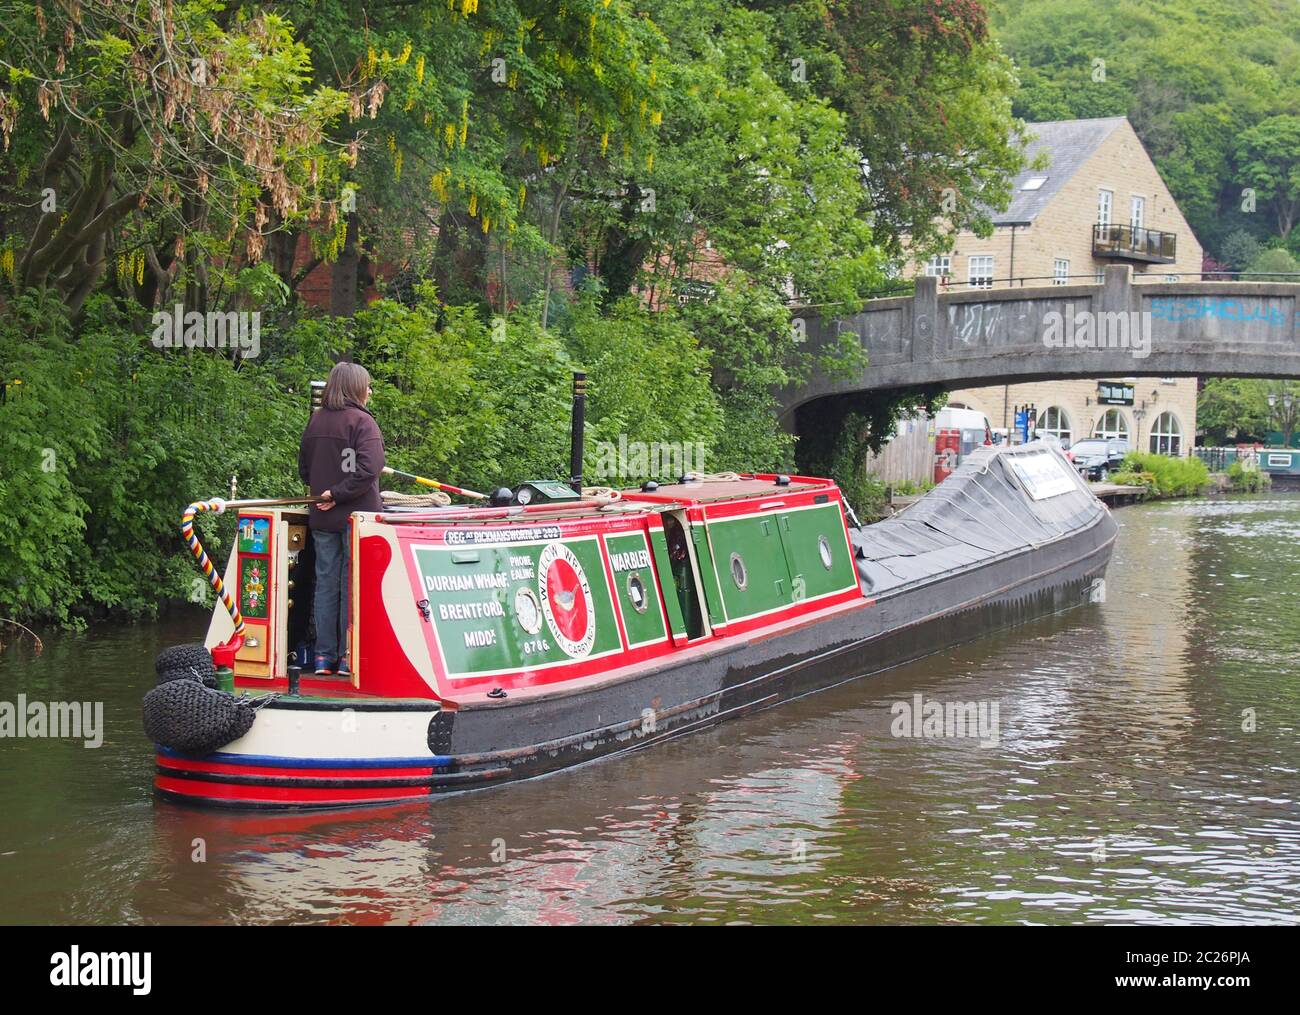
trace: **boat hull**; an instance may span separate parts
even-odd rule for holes
[[[369,701],[280,698],[261,710],[255,730],[212,756],[194,758],[159,750],[155,786],[164,797],[201,805],[249,808],[337,808],[419,801],[434,794],[471,790],[537,776],[635,750],[951,648],[1008,627],[1097,600],[1117,529],[1109,511],[1100,511],[1088,526],[1051,540],[871,598],[837,606],[750,638],[699,646],[664,664],[578,688],[513,696],[451,711],[430,701],[384,700]]]

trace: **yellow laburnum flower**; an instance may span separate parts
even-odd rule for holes
[[[417,59],[415,69],[416,73],[417,83],[422,84],[424,79],[425,67],[425,57],[422,53]]]
[[[478,199],[476,194],[471,194],[468,207],[469,214],[472,217],[477,215],[477,209]]]
[[[137,285],[143,285],[144,281],[145,259],[143,252],[139,252],[137,256],[136,269],[136,281]]]
[[[606,155],[609,143],[609,131],[607,128],[603,133],[601,139],[601,153],[602,157]]]
[[[444,142],[448,147],[452,147],[454,145],[456,133],[454,124],[447,124],[444,128]]]
[[[518,203],[521,210],[523,209],[526,199],[526,185],[520,185]]]
[[[398,65],[405,65],[408,61],[412,53],[413,47],[412,41],[407,40],[397,60]]]

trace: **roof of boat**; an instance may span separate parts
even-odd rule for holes
[[[632,489],[620,491],[617,500],[588,497],[581,500],[528,506],[466,507],[404,509],[388,506],[376,516],[386,522],[417,522],[439,525],[479,524],[530,525],[545,522],[657,512],[726,502],[767,498],[789,494],[835,490],[833,481],[819,478],[770,474],[746,475],[727,474],[723,477],[712,477],[658,486],[652,490]]]
[[[654,491],[626,490],[622,492],[625,499],[654,502],[675,501],[683,504],[700,505],[732,500],[743,500],[797,492],[831,488],[835,485],[829,480],[809,477],[765,475],[738,476],[721,479],[706,479],[658,486]]]

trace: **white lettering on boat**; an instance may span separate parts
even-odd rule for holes
[[[493,599],[485,602],[461,603],[438,603],[439,618],[444,621],[453,620],[475,620],[490,617],[504,617],[504,610],[501,604]]]
[[[650,564],[650,558],[647,549],[610,554],[611,565],[615,573],[642,568],[648,568]]]

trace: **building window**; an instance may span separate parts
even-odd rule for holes
[[[1099,197],[1098,202],[1098,224],[1105,225],[1110,224],[1111,220],[1113,204],[1113,191],[1103,189],[1098,192]]]
[[[1067,444],[1073,439],[1068,416],[1063,408],[1056,406],[1052,406],[1045,410],[1040,419],[1037,429],[1055,435],[1063,444]]]
[[[1145,203],[1144,197],[1136,195],[1131,196],[1131,205],[1130,224],[1135,229],[1143,228]]]
[[[1176,417],[1172,412],[1166,411],[1161,414],[1154,423],[1149,439],[1149,448],[1152,453],[1175,456],[1181,455],[1181,429]]]
[[[994,260],[993,255],[974,255],[968,258],[968,282],[971,288],[991,288],[993,280]]]
[[[927,261],[924,271],[925,276],[929,277],[948,278],[951,274],[951,254],[934,255]]]
[[[1116,409],[1109,409],[1100,419],[1094,429],[1093,436],[1099,438],[1114,438],[1128,442],[1129,434],[1129,428],[1127,420],[1123,413]]]
[[[1069,278],[1069,260],[1058,258],[1054,260],[1053,269],[1053,285],[1059,286],[1068,284]]]

